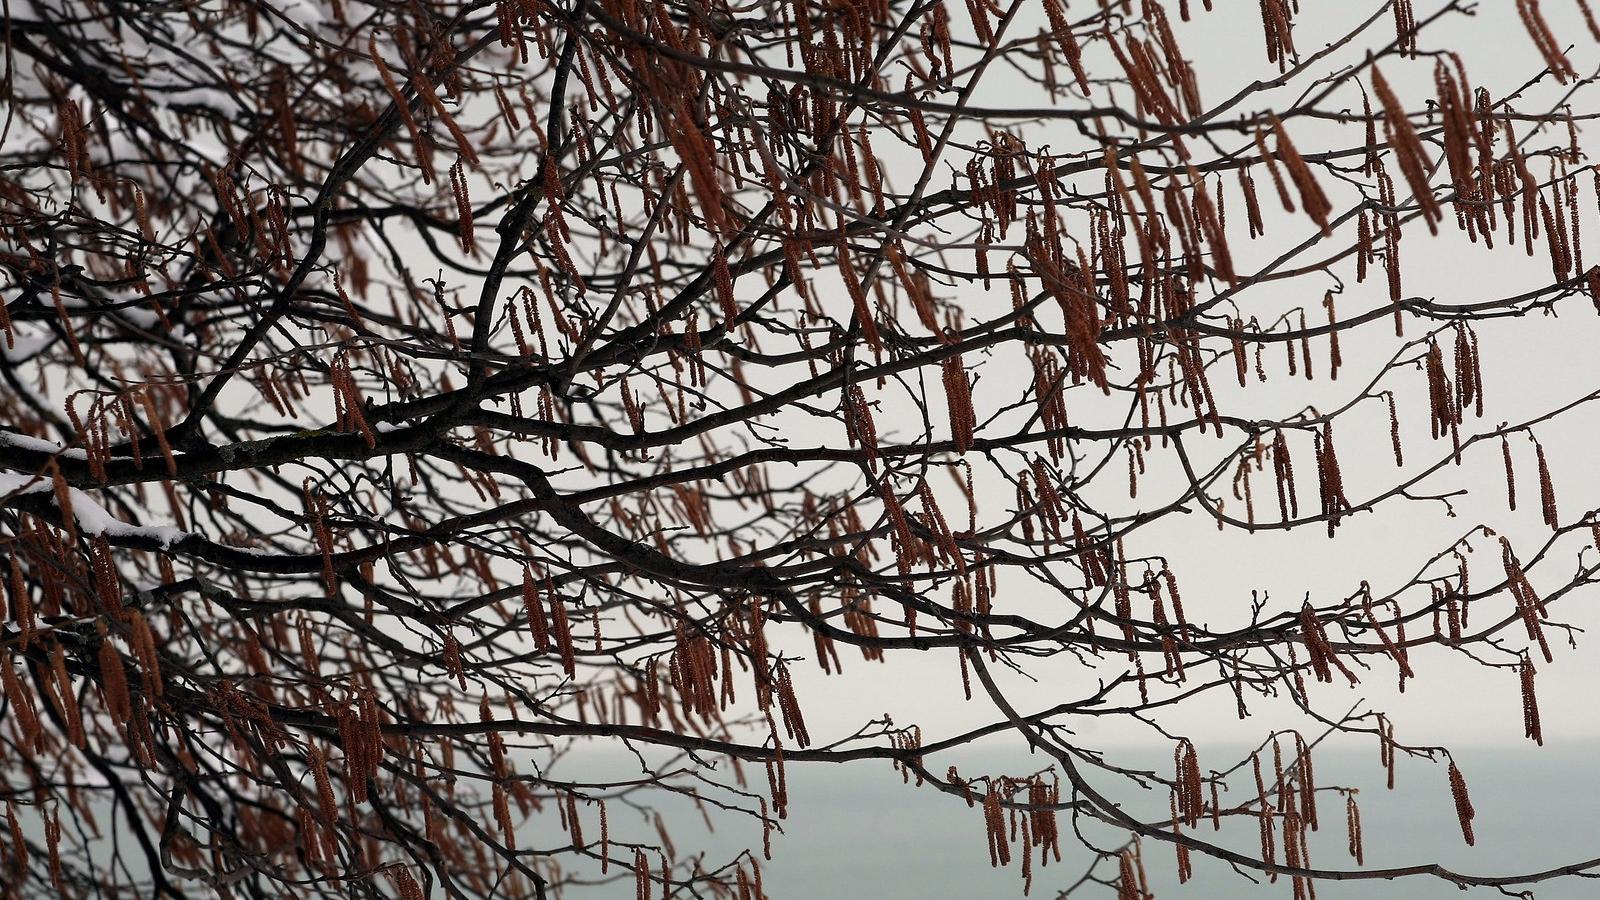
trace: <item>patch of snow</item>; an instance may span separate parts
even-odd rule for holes
[[[81,448],[67,448],[60,442],[7,432],[0,431],[0,446],[13,446],[21,449],[54,455],[70,459],[87,460],[87,452]]]
[[[110,537],[139,538],[153,540],[165,550],[191,534],[172,526],[136,526],[118,519],[84,492],[75,488],[68,488],[74,516],[81,531],[91,535],[104,535]]]
[[[172,526],[138,526],[120,520],[82,490],[69,487],[68,491],[72,514],[83,534],[152,540],[165,550],[192,534]],[[0,471],[0,497],[11,497],[24,494],[53,493],[55,485],[51,479],[35,475]]]
[[[261,557],[267,557],[275,555],[281,552],[268,548],[237,546],[221,544],[215,545],[230,551],[250,556]]]
[[[0,471],[0,497],[9,497],[46,491],[54,489],[50,479],[28,474]]]
[[[53,622],[38,622],[32,630],[35,635],[69,626],[89,623],[96,621],[95,617],[64,618]],[[8,634],[20,634],[21,630],[20,626],[12,622],[0,623],[0,632]]]

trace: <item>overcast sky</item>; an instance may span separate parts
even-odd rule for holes
[[[1364,579],[1379,593],[1410,578],[1433,555],[1482,522],[1526,547],[1548,536],[1539,516],[1533,445],[1524,438],[1513,442],[1523,503],[1508,513],[1498,443],[1486,444],[1418,487],[1424,493],[1471,490],[1450,503],[1390,501],[1349,520],[1330,541],[1321,530],[1219,534],[1212,520],[1199,512],[1171,517],[1130,541],[1129,554],[1160,553],[1171,559],[1191,618],[1216,625],[1244,622],[1254,590],[1271,595],[1274,609],[1295,609],[1304,597],[1321,604],[1354,593]],[[1392,667],[1365,672],[1360,686],[1312,685],[1326,714],[1362,703],[1392,712],[1404,738],[1421,742],[1523,746],[1520,693],[1514,672],[1482,669],[1449,651],[1433,648],[1412,655],[1418,678],[1397,695]],[[1487,398],[1484,418],[1467,424],[1481,430],[1553,409],[1600,386],[1600,367],[1595,357],[1600,321],[1581,298],[1561,304],[1562,315],[1496,320],[1479,325]],[[890,654],[890,663],[867,663],[843,647],[847,675],[829,680],[803,666],[799,678],[807,710],[814,733],[848,734],[868,717],[889,711],[898,723],[917,722],[934,737],[996,718],[987,701],[951,702],[961,691],[953,654]],[[1513,294],[1550,282],[1549,259],[1503,248],[1485,254],[1450,227],[1431,240],[1419,221],[1404,231],[1405,294],[1453,304]],[[1213,380],[1223,412],[1251,417],[1283,417],[1311,404],[1325,409],[1356,394],[1398,347],[1386,323],[1377,323],[1343,337],[1344,368],[1337,383],[1285,378],[1281,354],[1267,356],[1271,380],[1239,392],[1228,372]],[[1447,47],[1461,53],[1474,85],[1485,84],[1496,98],[1518,88],[1543,66],[1510,0],[1481,4],[1476,18],[1457,18],[1425,31],[1421,49]],[[1196,66],[1205,100],[1215,102],[1254,80],[1277,76],[1265,56],[1256,4],[1219,1],[1219,10],[1178,26],[1179,41]],[[1592,701],[1600,660],[1585,641],[1577,649],[1557,648],[1555,663],[1540,666],[1539,687],[1547,744],[1589,746],[1600,733],[1600,716]],[[1593,439],[1599,432],[1593,409],[1582,408],[1536,430],[1547,453],[1565,522],[1600,505]],[[1384,490],[1399,480],[1390,452],[1383,405],[1371,402],[1344,421],[1338,442],[1352,499]],[[1297,724],[1288,711],[1253,702],[1256,716],[1240,724],[1230,704],[1197,703],[1161,720],[1175,731],[1203,740],[1255,742],[1271,728]],[[1390,374],[1380,388],[1399,392],[1407,428],[1407,474],[1444,453],[1445,444],[1428,440],[1424,374],[1410,369]],[[1380,8],[1380,3],[1302,3],[1294,37],[1303,56]],[[1022,710],[1080,694],[1089,675],[1074,664],[1032,668],[1037,684],[1009,679]],[[1322,292],[1336,285],[1313,276],[1251,291],[1247,309],[1265,319],[1298,305],[1319,314]],[[1545,2],[1544,11],[1582,74],[1592,73],[1600,59],[1573,2]],[[1251,245],[1232,227],[1234,256],[1259,264],[1315,230],[1309,220],[1279,215],[1265,240]],[[1381,67],[1409,107],[1419,108],[1433,95],[1430,59],[1385,63]],[[997,66],[986,78],[974,105],[1024,105],[1035,92],[1012,72]],[[1073,125],[1018,125],[1032,148],[1047,143],[1056,153],[1088,148]],[[1346,272],[1338,304],[1342,314],[1388,304],[1381,276],[1357,286]],[[1583,590],[1552,608],[1553,617],[1581,627],[1600,626],[1600,595]],[[1085,741],[1099,745],[1150,741],[1149,732],[1122,722],[1080,722]],[[1172,496],[1180,482],[1151,455],[1152,469],[1131,509]],[[1331,60],[1347,64],[1394,35],[1387,14],[1368,34]],[[1260,95],[1239,112],[1291,105],[1305,87],[1304,79],[1285,89]],[[1000,360],[983,363],[978,387],[1032,376]],[[1478,537],[1473,571],[1489,574],[1500,563],[1496,540]],[[992,515],[1015,505],[1008,486],[991,484],[979,504]],[[1557,87],[1547,80],[1516,105],[1526,112],[1545,111]],[[1010,594],[1000,600],[1010,608],[1043,611],[1060,599]],[[1600,235],[1587,174],[1581,176],[1585,235]],[[996,301],[974,285],[946,288],[977,309]],[[1573,572],[1581,544],[1574,539],[1559,546],[1558,575]],[[1317,139],[1313,126],[1293,131],[1303,150]],[[1574,107],[1580,114],[1591,108],[1592,91],[1578,93]],[[1325,367],[1326,344],[1314,344],[1319,369]],[[1417,3],[1419,21],[1440,4]],[[1229,179],[1227,203],[1239,204],[1237,188]],[[874,148],[890,159],[896,151],[880,142]],[[1035,26],[1023,21],[1015,32],[1031,35]],[[1424,330],[1413,320],[1408,337]],[[1587,255],[1600,262],[1600,245]]]

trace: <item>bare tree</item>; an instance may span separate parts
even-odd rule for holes
[[[0,542],[7,628],[0,636],[1,881],[12,896],[546,898],[599,882],[650,897],[763,897],[759,869],[788,810],[787,767],[877,759],[981,812],[991,863],[1019,868],[1023,887],[1147,897],[1142,855],[1168,846],[1184,879],[1196,853],[1285,882],[1299,899],[1320,879],[1423,877],[1505,888],[1600,866],[1491,875],[1364,866],[1355,791],[1315,780],[1311,751],[1322,740],[1375,744],[1386,767],[1410,757],[1443,764],[1468,844],[1475,812],[1449,751],[1400,741],[1391,720],[1338,685],[1407,683],[1426,656],[1465,659],[1521,684],[1525,735],[1542,741],[1534,677],[1572,631],[1552,610],[1595,580],[1600,517],[1560,506],[1536,428],[1597,398],[1513,397],[1511,419],[1491,427],[1478,339],[1499,321],[1600,301],[1580,240],[1591,187],[1574,99],[1587,84],[1535,0],[1515,2],[1524,31],[1432,45],[1432,34],[1472,29],[1472,3],[1355,2],[1342,31],[1313,34],[1294,0],[1255,3],[884,0],[410,0],[9,0],[6,9],[0,336]],[[1337,532],[1360,514],[1465,503],[1465,461],[1503,457],[1513,510],[1516,469],[1537,465],[1541,536],[1467,525],[1418,552],[1414,575],[1388,582],[1355,564],[1349,582],[1204,616],[1172,555],[1184,533]],[[904,656],[944,659],[991,725],[939,735],[884,719],[814,735],[820,676],[869,681]],[[1246,759],[1202,758],[1200,742],[1161,724],[1177,708],[1282,709]],[[1407,290],[1449,251],[1535,261],[1513,291],[1459,299]],[[1100,716],[1136,721],[1175,754],[1172,770],[1141,771],[1077,738],[1073,724]],[[713,859],[669,839],[668,796],[763,836],[737,858]],[[1041,754],[1037,772],[959,772],[943,754],[1007,734]],[[1494,94],[1467,67],[1529,37],[1541,64]],[[1212,83],[1179,44],[1245,35],[1254,55]],[[608,744],[634,753],[638,774],[604,781],[564,776],[563,761]],[[1345,821],[1351,860],[1309,858],[1319,818]],[[1080,673],[1041,708],[1014,685],[1045,669]],[[1090,867],[1033,883],[1080,840]],[[1154,785],[1163,802],[1146,811],[1116,793]]]

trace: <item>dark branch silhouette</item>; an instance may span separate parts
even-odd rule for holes
[[[0,884],[8,896],[543,898],[636,885],[637,897],[763,897],[760,868],[789,809],[786,766],[877,760],[981,813],[991,864],[1019,868],[1024,890],[1079,842],[1090,867],[1039,887],[1149,898],[1143,855],[1169,845],[1184,881],[1201,854],[1309,898],[1316,881],[1424,876],[1508,890],[1600,865],[1493,874],[1365,866],[1356,791],[1316,781],[1311,755],[1326,739],[1377,745],[1391,788],[1398,759],[1442,763],[1466,843],[1475,841],[1467,779],[1445,748],[1402,743],[1390,718],[1336,688],[1409,682],[1432,655],[1463,657],[1521,685],[1525,736],[1543,743],[1535,677],[1576,631],[1554,611],[1597,577],[1600,516],[1561,504],[1537,430],[1558,417],[1589,414],[1600,394],[1519,398],[1516,420],[1488,419],[1479,338],[1507,319],[1600,305],[1600,272],[1583,260],[1582,224],[1600,180],[1584,155],[1581,60],[1534,0],[1515,2],[1524,30],[1458,49],[1430,42],[1440,28],[1472,28],[1472,3],[1362,3],[1339,34],[1295,30],[1300,3],[1208,1],[686,0],[225,0],[10,0],[4,25],[5,108],[0,144],[0,571],[6,628],[0,635]],[[1464,522],[1397,583],[1369,571],[1228,617],[1187,615],[1170,530],[1337,533],[1354,519],[1501,490],[1460,476],[1464,458],[1505,466],[1508,507],[1539,508],[1540,540]],[[948,735],[877,719],[849,735],[815,733],[818,677],[870,679],[876,663],[916,654],[946,659],[992,724]],[[1507,295],[1427,297],[1407,285],[1457,251],[1550,262]],[[1299,720],[1256,723],[1257,752],[1224,760],[1159,721],[1177,705],[1239,714],[1288,700]],[[1126,766],[1079,739],[1073,724],[1104,717],[1140,721],[1174,754],[1170,772]],[[1259,79],[1212,83],[1179,43],[1248,27],[1265,37]],[[747,853],[717,860],[670,838],[669,796],[763,835]],[[959,772],[945,753],[1007,735],[1039,753],[1035,773]],[[1499,42],[1531,43],[1543,65],[1493,94],[1467,68]],[[619,781],[566,777],[562,760],[602,745],[632,752],[639,772]],[[1048,665],[1081,672],[1043,709],[1011,683]],[[1349,859],[1311,859],[1308,831],[1346,829]],[[1114,788],[1159,788],[1164,813],[1125,803]]]

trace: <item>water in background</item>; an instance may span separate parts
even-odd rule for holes
[[[1600,757],[1599,748],[1529,748],[1457,748],[1475,810],[1476,847],[1466,847],[1457,824],[1443,766],[1402,760],[1396,791],[1387,792],[1375,752],[1357,754],[1330,748],[1315,755],[1317,783],[1359,786],[1367,869],[1431,861],[1472,875],[1534,872],[1600,856]],[[783,835],[774,838],[774,860],[762,864],[766,892],[775,900],[827,898],[891,900],[938,897],[1021,897],[1020,867],[990,868],[980,809],[969,809],[957,798],[903,783],[886,763],[789,766],[790,812]],[[1145,856],[1154,894],[1161,900],[1209,900],[1292,897],[1289,882],[1255,885],[1226,865],[1195,855],[1193,880],[1179,887],[1171,845],[1146,843]],[[1437,879],[1413,877],[1397,881],[1320,882],[1315,890],[1322,900],[1473,898],[1507,896],[1490,887],[1465,892]],[[681,853],[698,845],[719,861],[750,845],[759,852],[759,836],[721,825],[712,835],[693,813],[675,816],[673,839]],[[1319,807],[1322,830],[1311,839],[1314,866],[1349,869],[1343,801],[1328,794]],[[1073,857],[1069,821],[1063,816],[1064,861],[1036,871],[1032,897],[1052,898],[1082,875],[1086,857]],[[1036,757],[971,755],[952,759],[967,777],[982,772],[1022,775],[1045,767]],[[1567,878],[1512,890],[1532,889],[1539,900],[1589,900],[1600,896],[1600,880]],[[1219,842],[1253,853],[1257,845],[1253,824],[1245,830],[1224,831]],[[1115,757],[1170,771],[1171,758],[1132,752]],[[1165,795],[1128,798],[1131,809],[1147,813],[1167,803]],[[1085,898],[1114,897],[1114,890],[1088,884],[1070,895]],[[1202,826],[1201,838],[1217,840],[1209,826]],[[612,882],[610,890],[632,890]]]

